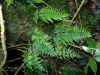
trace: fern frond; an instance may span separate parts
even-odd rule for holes
[[[44,55],[50,56],[53,57],[62,58],[60,59],[65,58],[76,58],[74,57],[79,58],[82,56],[78,55],[80,54],[74,51],[75,50],[68,48],[67,50],[67,47],[62,45],[57,45],[51,44],[50,39],[50,37],[45,34],[37,28],[35,28],[33,33],[32,40],[32,45],[31,43],[29,49],[28,47],[29,50],[24,52],[23,57],[24,59],[23,60],[26,64],[26,65],[29,69],[34,70],[35,69],[36,70],[43,71],[44,69],[41,63],[42,63],[42,59],[40,57]],[[62,26],[61,29],[63,28]]]
[[[48,42],[50,39],[50,37],[45,34],[37,28],[35,28],[33,34],[32,38],[33,42],[32,44],[33,48],[33,49],[37,50],[43,54],[45,54],[53,56],[53,54],[54,50],[53,45],[52,46],[50,42]]]
[[[5,0],[6,3],[7,1],[7,5],[10,6],[12,3],[13,5],[14,0]]]
[[[53,46],[55,45],[51,44],[49,40],[50,40],[49,36],[46,35],[42,32],[36,28],[34,31],[33,38],[34,41],[32,45],[34,47],[32,49],[34,49],[40,52],[40,53],[49,55],[55,57],[66,58],[64,57],[70,58],[74,58],[75,57],[79,58],[80,57],[79,54],[71,49],[68,48],[67,50],[65,45],[65,47],[62,45],[63,46],[59,45],[61,46],[58,45]],[[63,47],[64,47],[64,48],[63,49]],[[34,51],[35,50],[33,50],[33,51]]]
[[[41,0],[31,0],[35,3],[43,3],[45,1]]]
[[[43,8],[41,10],[37,10],[35,13],[35,15],[33,19],[34,19],[36,23],[39,19],[44,21],[45,22],[49,22],[47,21],[53,22],[53,20],[59,21],[57,20],[63,20],[63,18],[68,17],[68,14],[63,11],[59,11],[59,10],[47,7]]]
[[[77,52],[70,48],[66,49],[67,48],[56,47],[55,54],[56,57],[63,58],[73,58],[71,59],[76,58],[81,58],[81,55]]]
[[[41,0],[28,0],[28,2],[35,3],[43,3],[45,1]]]
[[[90,32],[84,29],[85,28],[80,28],[75,26],[71,26],[73,27],[69,26],[66,27],[62,24],[60,23],[56,25],[55,28],[55,32],[54,41],[57,42],[61,42],[65,44],[66,42],[69,43],[70,43],[74,41],[79,41],[79,40],[91,37],[91,36]]]
[[[25,51],[23,55],[23,60],[26,64],[27,67],[31,70],[35,69],[36,70],[43,71],[44,69],[41,63],[42,62],[39,56],[39,53],[35,51],[34,52],[29,50],[30,51]]]

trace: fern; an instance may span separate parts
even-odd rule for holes
[[[64,44],[67,42],[68,43],[70,43],[74,41],[79,41],[79,40],[91,37],[91,36],[90,32],[84,29],[74,26],[70,27],[72,26],[67,26],[66,28],[63,24],[59,23],[55,26],[55,32],[54,30],[55,35],[54,38],[55,42],[60,42]]]
[[[31,0],[35,3],[43,3],[45,1],[41,0]]]
[[[56,57],[63,58],[67,58],[65,57],[69,58],[73,58],[71,59],[76,58],[81,58],[81,55],[77,52],[72,49],[68,48],[66,48],[56,47],[55,54]]]
[[[50,39],[52,39],[37,28],[34,29],[36,30],[34,30],[32,38],[33,42],[31,45],[32,50],[31,48],[32,51],[38,51],[40,54],[45,55],[43,54],[49,55],[53,57],[67,58],[65,57],[70,58],[74,58],[75,57],[80,58],[79,54],[76,53],[78,52],[71,51],[73,50],[69,48],[67,49],[66,50],[66,46],[60,45],[55,45],[50,42]]]
[[[80,29],[77,27],[69,27],[71,26],[65,27],[62,23],[61,25],[60,23],[56,25],[54,31],[55,32],[53,37],[52,38],[49,36],[45,34],[40,30],[37,28],[34,29],[32,37],[32,42],[29,48],[28,47],[29,51],[24,53],[23,58],[24,56],[24,62],[26,62],[27,67],[31,68],[32,70],[32,68],[37,69],[41,71],[43,71],[43,67],[41,63],[42,62],[40,58],[40,57],[45,55],[47,56],[61,58],[59,59],[66,58],[80,58],[81,56],[80,54],[72,49],[67,47],[67,45],[63,45],[66,44],[66,43],[69,44],[71,42],[80,40],[86,38],[90,37],[92,35],[87,31],[85,30],[80,28]],[[50,40],[53,39],[54,43],[51,43]],[[63,44],[61,43],[65,43]]]
[[[12,3],[13,5],[14,0],[5,0],[6,3],[7,1],[7,5],[10,6]]]
[[[74,51],[73,49],[69,48],[66,47],[68,46],[62,45],[57,44],[59,45],[54,44],[57,42],[53,41],[56,42],[52,44],[50,41],[52,38],[49,36],[45,34],[37,28],[35,28],[33,33],[32,40],[32,44],[30,44],[30,48],[29,46],[28,51],[24,52],[23,58],[24,56],[24,62],[25,62],[27,67],[33,70],[33,69],[41,71],[45,70],[44,69],[41,63],[42,63],[42,59],[39,57],[46,55],[47,56],[61,58],[59,59],[66,58],[72,58],[72,59],[76,57],[76,58],[80,58],[81,57],[79,53]]]
[[[57,20],[63,20],[63,18],[68,17],[68,13],[67,15],[64,11],[59,11],[59,10],[47,7],[43,8],[41,10],[37,10],[35,13],[35,15],[33,19],[34,19],[36,23],[37,23],[37,22],[39,19],[44,21],[45,22],[49,22],[47,21],[53,22],[53,20],[59,21]]]
[[[31,70],[35,69],[36,70],[43,71],[44,69],[41,63],[43,61],[40,60],[39,53],[36,51],[32,52],[34,51],[30,50],[29,51],[25,51],[23,57],[24,59],[23,60],[26,64],[27,67]]]
[[[67,47],[66,43],[69,44],[69,43],[74,41],[78,41],[82,39],[84,39],[90,37],[91,37],[90,31],[89,33],[87,30],[76,27],[73,27],[69,26],[65,27],[63,24],[59,23],[56,26],[55,24],[54,35],[52,38],[49,36],[45,34],[40,30],[38,29],[40,28],[35,28],[33,32],[32,38],[32,42],[29,48],[28,47],[29,51],[25,52],[23,56],[24,58],[24,62],[26,62],[26,66],[31,69],[33,70],[33,69],[41,71],[45,70],[44,69],[41,63],[43,62],[40,60],[43,60],[39,57],[46,55],[47,56],[61,58],[59,59],[66,58],[80,58],[81,56],[80,54],[72,49]],[[52,41],[55,43],[51,43],[50,40],[53,39]]]
[[[41,0],[28,0],[29,3],[43,3],[45,1]]]
[[[33,33],[32,39],[34,42],[33,41],[32,45],[35,49],[36,50],[37,50],[43,54],[45,54],[53,56],[53,53],[54,49],[50,42],[47,42],[51,39],[50,38],[49,36],[45,34],[37,28],[36,28]]]

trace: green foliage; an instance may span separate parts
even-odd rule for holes
[[[50,42],[47,42],[51,39],[50,38],[49,36],[45,34],[37,28],[36,28],[33,33],[32,40],[33,40],[32,47],[36,49],[34,50],[37,50],[43,54],[45,54],[53,56],[53,53],[54,49]]]
[[[97,62],[100,62],[100,49],[96,49],[96,50],[93,57]]]
[[[70,58],[74,59],[72,58],[81,58],[81,56],[77,51],[76,53],[73,49],[69,48],[66,48],[56,47],[55,54],[56,57],[61,58],[66,58],[66,57],[70,59]]]
[[[82,47],[84,50],[85,51],[88,53],[90,53],[97,62],[100,62],[100,49],[98,48],[91,48],[83,46]]]
[[[54,8],[63,9],[65,7],[62,5],[66,4],[67,6],[66,2],[67,4],[68,0],[48,0],[48,4],[52,7]]]
[[[40,4],[45,2],[42,0],[27,0],[27,3],[29,3],[29,6],[33,8],[37,8],[36,4]]]
[[[91,15],[91,13],[86,9],[85,8],[82,12],[82,19],[86,26],[87,25],[89,27],[99,26],[98,25],[98,20],[100,19],[100,15],[96,15],[96,16]]]
[[[28,2],[33,3],[43,3],[45,1],[41,0],[28,0]]]
[[[88,47],[95,48],[96,46],[96,41],[93,39],[89,38],[88,40],[87,38],[87,43]]]
[[[98,62],[100,62],[100,45],[99,47],[97,46],[96,48],[96,44],[95,40],[91,39],[90,38],[87,42],[88,47],[84,46],[81,47],[85,50],[83,51],[87,51],[85,52],[90,53],[94,59]],[[91,43],[92,43],[92,44],[91,45]]]
[[[88,67],[90,66],[92,71],[93,71],[94,75],[96,75],[97,70],[97,66],[96,61],[92,58],[90,58],[88,63],[87,64],[84,69],[85,75],[87,75],[88,71]]]
[[[65,57],[70,58],[74,58],[75,57],[80,58],[80,55],[73,50],[69,48],[70,49],[66,49],[64,46],[64,49],[61,45],[61,47],[57,46],[55,46],[50,42],[48,41],[50,41],[50,37],[45,34],[42,33],[44,32],[42,32],[36,28],[34,31],[32,38],[33,42],[34,41],[32,45],[33,49],[35,50],[37,50],[43,54],[46,54],[54,57],[67,58]],[[35,48],[36,49],[34,49],[34,48]]]
[[[45,22],[49,22],[47,21],[53,22],[53,20],[60,21],[58,20],[63,20],[63,18],[68,17],[68,14],[63,11],[58,10],[53,8],[48,7],[44,7],[46,8],[43,8],[39,10],[36,11],[33,19],[34,19],[36,23],[37,23],[37,22],[39,19],[44,21]]]
[[[74,26],[66,26],[66,28],[63,24],[59,23],[58,23],[55,28],[55,35],[54,39],[55,41],[60,42],[64,44],[65,42],[70,43],[74,41],[79,41],[79,40],[91,37],[90,31],[89,33],[86,29],[85,31],[85,29]]]
[[[27,51],[25,51],[23,56],[24,60],[23,60],[26,64],[27,68],[28,68],[33,71],[34,70],[39,70],[36,72],[40,71],[43,71],[44,70],[42,65],[41,62],[43,61],[40,60],[39,53],[35,51],[34,52],[31,50]]]
[[[83,72],[79,69],[70,64],[69,64],[65,65],[65,66],[63,70],[61,70],[60,75],[84,75],[84,72]]]
[[[31,18],[33,18],[36,23],[39,22],[41,26],[48,23],[48,25],[51,24],[55,24],[52,26],[56,27],[53,29],[52,27],[52,36],[49,36],[43,32],[43,31],[38,28],[35,28],[34,29],[32,35],[32,39],[30,45],[27,50],[23,54],[23,62],[25,62],[26,66],[30,71],[35,72],[39,72],[35,75],[42,75],[42,72],[45,71],[45,72],[47,71],[44,67],[43,63],[45,62],[43,61],[47,61],[47,63],[51,65],[50,66],[53,64],[49,63],[48,62],[52,59],[63,59],[69,58],[67,59],[81,58],[81,56],[80,54],[74,46],[71,46],[70,48],[70,44],[75,44],[82,39],[85,39],[91,37],[91,36],[90,32],[85,29],[86,28],[79,27],[75,24],[76,25],[70,25],[71,20],[69,20],[69,14],[65,12],[66,11],[70,12],[75,10],[70,8],[74,6],[72,6],[69,4],[67,4],[68,2],[73,0],[49,0],[24,0],[26,1],[20,0],[14,2],[14,0],[5,0],[8,6],[10,6],[12,3],[16,3],[11,6],[11,9],[6,10],[7,18],[7,19],[11,25],[8,27],[6,28],[10,29],[9,32],[13,32],[12,33],[17,35],[17,37],[21,37],[23,32],[23,34],[28,34],[30,35],[32,31],[30,30],[34,28],[31,28],[32,27],[28,28],[29,25],[34,26],[33,21]],[[95,74],[96,74],[97,69],[95,60],[99,62],[100,62],[100,49],[96,47],[95,41],[89,39],[88,43],[87,41],[88,47],[83,46],[83,49],[87,52],[92,54],[94,59],[90,59],[87,65],[87,67],[85,67],[85,73],[87,73],[88,69],[89,65]],[[97,25],[97,20],[99,20],[100,16],[92,16],[88,11],[84,11],[82,14],[78,14],[83,17],[81,18],[80,18],[85,25],[90,26]],[[73,69],[72,66],[69,71],[67,68],[67,72],[65,69],[66,72],[62,73],[62,75],[70,75],[77,74],[75,75],[81,74],[76,72],[75,72],[76,68]],[[11,24],[11,22],[15,19],[14,24]],[[29,6],[26,5],[29,4],[31,5],[31,9]],[[20,23],[16,23],[16,21],[20,21]],[[41,20],[45,22],[47,23],[40,22]],[[48,28],[44,27],[44,28],[49,29],[49,26]],[[26,38],[28,36],[26,35],[25,35]],[[72,18],[70,15],[70,19]],[[64,12],[63,10],[60,9],[64,9]],[[32,24],[28,23],[31,22]],[[29,74],[32,75],[33,73]],[[51,3],[51,4],[49,3],[50,1]],[[72,14],[74,14],[73,11]],[[35,15],[34,16],[34,17],[31,16]],[[75,18],[76,20],[78,19],[76,18]],[[66,24],[63,23],[67,22],[66,23]],[[28,26],[25,25],[28,24]],[[78,24],[79,26],[81,25],[79,24]],[[78,43],[77,43],[78,45],[80,44]],[[93,63],[94,65],[94,66],[92,65]],[[11,16],[14,15],[13,17]],[[79,23],[78,20],[77,22]],[[47,1],[47,3],[45,2]],[[15,8],[16,6],[16,10]],[[9,10],[13,10],[11,11]],[[34,12],[35,10],[35,14]],[[9,17],[10,15],[10,19]],[[72,22],[71,24],[73,24]],[[71,69],[72,67],[72,71]],[[74,73],[72,73],[73,71]],[[56,8],[53,8],[54,7]],[[68,9],[69,8],[71,9]],[[12,13],[13,12],[13,15]],[[61,23],[58,23],[59,22]],[[16,33],[17,32],[19,33]]]
[[[14,0],[4,0],[6,1],[8,6],[11,6],[9,5],[13,4]]]
[[[88,47],[82,46],[83,49],[87,52],[91,54],[92,56],[89,60],[89,61],[85,67],[84,68],[85,75],[87,75],[88,71],[88,67],[90,66],[92,71],[93,71],[94,75],[96,75],[97,69],[97,65],[96,61],[99,62],[100,62],[100,48],[96,47],[96,43],[94,39],[88,39],[87,42]]]
[[[76,26],[72,26],[72,27],[68,25],[69,26],[64,26],[64,24],[63,23],[59,23],[55,25],[54,32],[53,36],[49,36],[42,31],[38,28],[35,28],[33,32],[32,38],[32,42],[30,46],[31,48],[31,50],[33,53],[38,52],[38,53],[40,57],[44,56],[53,57],[60,59],[65,58],[63,59],[70,58],[68,59],[73,58],[71,59],[75,58],[79,58],[81,57],[79,53],[73,49],[68,47],[67,46],[74,41],[79,41],[79,40],[91,37],[91,36],[90,32],[89,32],[83,28],[80,28]],[[65,17],[67,22],[68,20],[68,24],[70,23],[68,19],[68,14],[63,11],[61,11],[57,9],[49,7],[44,7],[46,8],[43,8],[39,10],[37,10],[34,14],[34,18],[33,18],[36,23],[40,20],[41,20],[48,23],[49,22],[54,22],[54,20],[57,21],[63,21]],[[35,59],[34,57],[33,59]],[[30,51],[30,48],[29,49]]]
[[[32,52],[27,53],[29,52],[24,53],[24,62],[27,62],[28,67],[29,65],[35,67],[36,64],[35,63],[37,62],[37,64],[39,64],[41,59],[38,58],[39,55],[39,57],[44,56],[46,56],[44,55],[51,57],[55,57],[60,59],[65,58],[63,59],[69,58],[73,58],[71,59],[75,58],[79,58],[81,57],[79,53],[70,48],[66,47],[68,46],[63,44],[62,45],[57,41],[61,41],[58,39],[60,36],[55,38],[56,35],[55,34],[53,35],[55,36],[51,37],[43,33],[44,32],[38,29],[40,28],[35,28],[33,32],[32,38],[32,42],[29,48],[27,49]],[[55,28],[54,33],[57,33],[57,31],[60,35],[64,35],[62,34],[65,33],[70,32],[68,35],[61,36],[63,37],[65,36],[65,39],[61,39],[66,43],[65,41],[67,40],[64,40],[69,38],[68,36],[73,37],[73,36],[75,34],[75,29],[77,28],[74,28],[69,31],[63,26],[61,27],[58,23],[58,29],[57,27]],[[78,28],[76,32],[81,32],[81,36],[80,34],[78,37],[80,36],[80,38],[77,38],[77,40],[79,40],[83,39],[83,34],[84,35],[87,37],[84,37],[85,38],[89,37],[90,35],[84,34],[83,29],[82,32],[80,28],[80,31]],[[62,30],[64,32],[60,33],[62,32],[58,32]],[[73,33],[71,33],[71,31],[73,32],[74,30],[74,34]],[[73,40],[73,38],[71,38],[69,39]],[[54,42],[53,44],[51,41],[51,40]],[[36,62],[33,61],[33,60],[37,60],[36,61]],[[32,61],[31,62],[30,58],[32,59]],[[32,62],[34,62],[34,63],[33,65]],[[29,55],[26,54],[28,53]],[[32,53],[34,54],[29,54]],[[89,34],[89,32],[87,33]],[[73,34],[72,36],[71,34],[72,34]],[[75,40],[76,42],[76,38]],[[36,57],[35,55],[36,53]],[[29,60],[30,62],[28,62]],[[38,68],[39,70],[39,67]]]

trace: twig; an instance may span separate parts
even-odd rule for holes
[[[28,46],[30,44],[17,44],[19,45],[8,44],[11,46],[7,47],[7,49],[12,48],[18,48],[16,49],[22,52],[24,51],[20,50],[18,49],[23,49],[27,50],[27,48],[23,46]]]
[[[81,17],[79,13],[78,17],[80,22],[80,25],[82,25]],[[75,0],[75,4],[78,11],[78,5],[77,0]]]
[[[7,75],[10,75],[5,71],[3,72]]]
[[[18,58],[11,60],[8,61],[8,63],[10,63],[21,59],[21,57],[18,57]]]
[[[69,45],[70,45],[81,50],[82,50],[82,47],[69,43]]]
[[[17,75],[22,68],[24,66],[25,62],[23,63],[22,64],[17,70],[14,75]]]
[[[44,1],[44,4],[50,8],[52,8],[49,4]]]
[[[67,59],[69,63],[70,63],[74,66],[82,71],[79,66],[74,63],[68,59]]]
[[[0,71],[2,69],[5,64],[7,56],[6,46],[5,41],[5,30],[3,18],[2,10],[2,6],[0,4],[0,19],[1,31],[1,37],[2,49],[4,56],[3,60],[0,65]]]
[[[82,0],[82,1],[79,7],[74,15],[72,19],[72,23],[74,20],[77,16],[83,5],[85,1],[86,0]]]

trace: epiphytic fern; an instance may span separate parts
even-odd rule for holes
[[[42,69],[42,71],[44,70],[42,64],[41,65],[42,60],[41,62],[42,59],[39,57],[44,56],[45,56],[45,55],[50,57],[65,58],[76,58],[74,57],[79,58],[81,57],[79,53],[70,48],[67,47],[67,45],[59,44],[55,44],[58,43],[62,42],[62,40],[66,43],[67,42],[72,42],[74,40],[76,41],[84,38],[90,37],[90,33],[88,31],[86,35],[83,31],[84,31],[86,30],[76,29],[76,27],[72,27],[71,30],[64,27],[63,25],[61,26],[58,24],[55,29],[55,34],[57,35],[53,35],[55,36],[51,38],[51,37],[45,34],[40,30],[37,28],[35,28],[33,34],[32,39],[32,43],[31,43],[29,48],[27,49],[30,51],[25,52],[23,56],[24,58],[24,62],[26,62],[27,67],[31,68],[32,70],[32,68],[37,69],[41,71]],[[54,43],[51,43],[50,40],[53,39]],[[70,38],[70,40],[67,40],[67,38]],[[59,33],[59,38],[58,36]],[[75,35],[75,40],[74,38]],[[61,40],[59,40],[60,38]],[[84,36],[85,34],[85,37]]]
[[[31,44],[29,50],[31,50],[33,52],[33,57],[31,57],[34,60],[37,59],[36,62],[33,61],[31,61],[31,64],[33,62],[35,63],[37,62],[39,66],[41,66],[41,62],[39,61],[41,56],[45,56],[45,55],[49,57],[57,57],[57,58],[75,58],[76,57],[76,58],[80,58],[81,57],[80,54],[72,49],[67,47],[67,45],[65,45],[66,43],[68,44],[74,41],[78,41],[82,39],[84,39],[89,37],[91,37],[91,34],[86,30],[85,29],[82,29],[75,26],[75,27],[73,26],[71,27],[71,26],[67,26],[66,27],[63,25],[63,23],[59,23],[57,25],[55,25],[55,29],[54,29],[54,36],[53,37],[51,37],[43,33],[42,31],[37,28],[34,29],[33,36],[32,36],[32,42]],[[50,21],[50,22],[53,22],[53,20],[55,20],[58,21],[61,20],[62,22],[63,18],[65,18],[68,17],[68,14],[65,13],[66,12],[60,11],[56,9],[50,8],[49,7],[43,8],[41,10],[38,10],[35,12],[34,19],[37,22],[38,20],[43,20],[44,22],[49,22]],[[28,57],[24,57],[24,61],[26,59],[27,64],[30,64],[30,63],[28,63],[27,59],[29,59]],[[34,53],[36,53],[37,52],[38,55],[37,56],[34,56]],[[33,64],[33,65],[29,65],[35,67],[36,64]],[[41,67],[40,67],[40,70],[41,70]],[[50,40],[52,40],[52,42]],[[62,43],[64,43],[62,44]],[[40,56],[38,57],[38,56]],[[36,68],[37,69],[37,67]],[[39,69],[39,67],[38,68]],[[25,55],[24,55],[25,56]],[[32,55],[31,55],[32,56]],[[27,58],[27,59],[26,58]],[[39,64],[40,64],[40,65]]]
[[[72,58],[76,57],[79,58],[80,57],[79,54],[78,55],[75,51],[71,51],[73,50],[69,48],[67,50],[66,46],[61,45],[63,46],[61,46],[52,44],[53,43],[49,42],[50,38],[50,36],[48,36],[36,28],[34,31],[32,38],[33,42],[34,41],[32,45],[33,47],[33,49],[37,50],[38,50],[40,53],[49,55],[55,57],[67,58],[65,57],[70,58],[68,57]],[[34,51],[35,50],[33,50],[33,51]]]
[[[91,37],[91,36],[90,32],[86,30],[83,28],[84,29],[74,26],[66,26],[66,28],[63,24],[59,23],[55,26],[55,29],[54,34],[55,32],[54,40],[57,42],[66,43],[70,43],[74,41],[79,41],[79,40]]]
[[[25,51],[23,57],[24,59],[23,60],[26,64],[26,65],[30,70],[34,70],[43,71],[44,69],[41,63],[42,62],[39,56],[39,53],[37,51],[33,51],[30,49],[29,51]]]
[[[49,22],[53,22],[53,20],[59,21],[57,20],[64,20],[62,19],[68,16],[68,14],[63,11],[60,11],[56,9],[48,7],[44,7],[46,8],[42,8],[41,10],[37,10],[35,13],[34,19],[36,22],[40,19],[46,22],[51,21]]]

